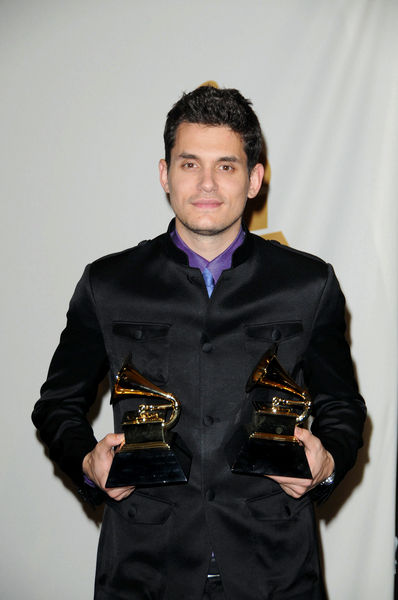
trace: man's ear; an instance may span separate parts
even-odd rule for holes
[[[253,168],[250,174],[249,179],[249,183],[248,198],[254,198],[258,193],[261,187],[263,181],[264,173],[264,167],[261,163],[257,163]]]
[[[159,174],[160,182],[163,188],[167,195],[169,193],[168,176],[168,170],[166,161],[164,159],[160,159],[159,164]]]

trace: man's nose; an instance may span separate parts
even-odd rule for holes
[[[199,181],[199,185],[200,189],[206,192],[211,192],[216,190],[217,186],[214,170],[210,168],[202,168],[201,172],[201,176]]]

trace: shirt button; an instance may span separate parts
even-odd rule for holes
[[[211,426],[214,422],[214,418],[212,416],[208,415],[206,415],[203,420],[204,425],[209,426]]]
[[[213,346],[211,343],[207,342],[202,345],[202,351],[206,353],[212,352]]]
[[[272,332],[271,336],[273,341],[277,341],[280,340],[281,336],[281,333],[279,329],[273,329]]]
[[[215,497],[215,493],[212,489],[208,489],[206,493],[206,499],[209,501],[213,501]]]

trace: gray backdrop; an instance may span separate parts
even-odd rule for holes
[[[199,3],[153,0],[1,0],[0,5],[0,167],[2,266],[1,322],[3,399],[2,438],[2,474],[1,597],[10,600],[87,599],[91,596],[100,513],[88,514],[47,459],[29,418],[64,323],[68,301],[85,265],[98,256],[123,249],[163,231],[172,215],[157,180],[157,161],[163,155],[162,133],[166,112],[181,93],[209,79],[237,88],[253,100],[268,142],[272,173],[267,232],[282,230],[290,245],[315,253],[334,264],[348,302],[352,348],[361,388],[370,408],[365,441],[357,467],[319,514],[328,590],[332,600],[388,598],[392,596],[397,377],[397,117],[397,3],[392,0],[261,0],[203,0]],[[113,428],[107,396],[92,416],[98,438]]]

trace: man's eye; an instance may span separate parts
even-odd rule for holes
[[[182,164],[185,169],[191,169],[195,167],[196,166],[195,163],[191,162],[186,162]]]
[[[233,166],[227,164],[223,164],[221,165],[220,166],[220,170],[224,171],[225,172],[232,172],[234,170]]]

